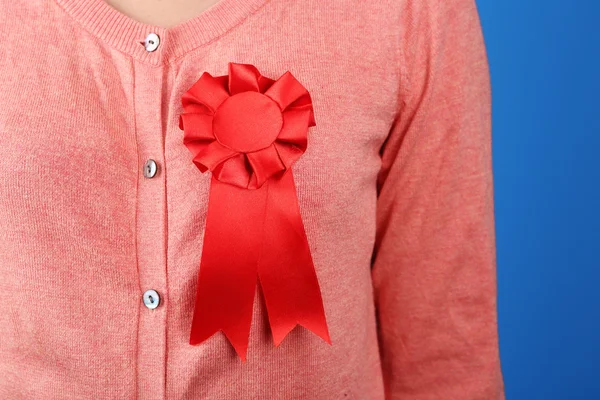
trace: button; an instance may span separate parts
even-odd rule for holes
[[[147,290],[143,295],[143,301],[146,307],[150,309],[154,309],[157,308],[160,302],[160,298],[158,294],[155,290]]]
[[[148,52],[151,52],[155,51],[158,47],[160,43],[160,39],[158,35],[154,33],[149,33],[151,34],[148,34],[144,42],[145,47]]]
[[[156,162],[152,159],[148,159],[144,165],[143,169],[143,173],[146,178],[151,178],[155,176],[157,171],[157,166]]]

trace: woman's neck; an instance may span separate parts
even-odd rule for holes
[[[179,24],[198,15],[211,6],[220,0],[103,0],[107,3],[122,13],[140,22],[168,28]]]

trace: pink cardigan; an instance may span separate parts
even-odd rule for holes
[[[498,400],[504,397],[497,338],[495,237],[491,151],[491,91],[485,46],[474,0],[303,0],[223,0],[193,19],[168,30],[139,23],[98,0],[21,0],[2,2],[0,22],[0,399],[301,399]],[[212,173],[202,173],[193,163],[179,126],[183,95],[205,71],[214,76],[226,75],[229,62],[252,64],[273,80],[289,70],[311,94],[316,124],[308,130],[308,148],[292,167],[300,210],[321,291],[331,344],[299,324],[275,347],[259,285],[257,285],[246,361],[242,361],[221,331],[196,346],[189,343]]]

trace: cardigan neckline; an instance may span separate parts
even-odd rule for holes
[[[170,28],[166,28],[138,21],[124,14],[102,0],[55,0],[72,18],[76,20],[88,31],[110,45],[140,61],[155,65],[168,63],[199,47],[216,39],[245,20],[249,16],[269,0],[220,0],[196,16]],[[147,51],[144,45],[145,38],[150,32],[158,35],[160,39],[160,44],[157,50],[152,52]]]

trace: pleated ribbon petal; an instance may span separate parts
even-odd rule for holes
[[[277,347],[297,324],[304,326],[331,345],[321,293],[301,216],[291,166],[307,150],[307,129],[315,124],[310,94],[288,71],[276,80],[262,76],[256,67],[250,64],[228,63],[228,75],[213,77],[206,71],[182,97],[183,112],[180,116],[179,126],[184,132],[183,142],[193,155],[192,161],[201,172],[212,171],[208,209],[190,338],[190,344],[200,344],[220,331],[224,333],[241,359],[246,360],[256,284],[261,284],[274,343]]]

